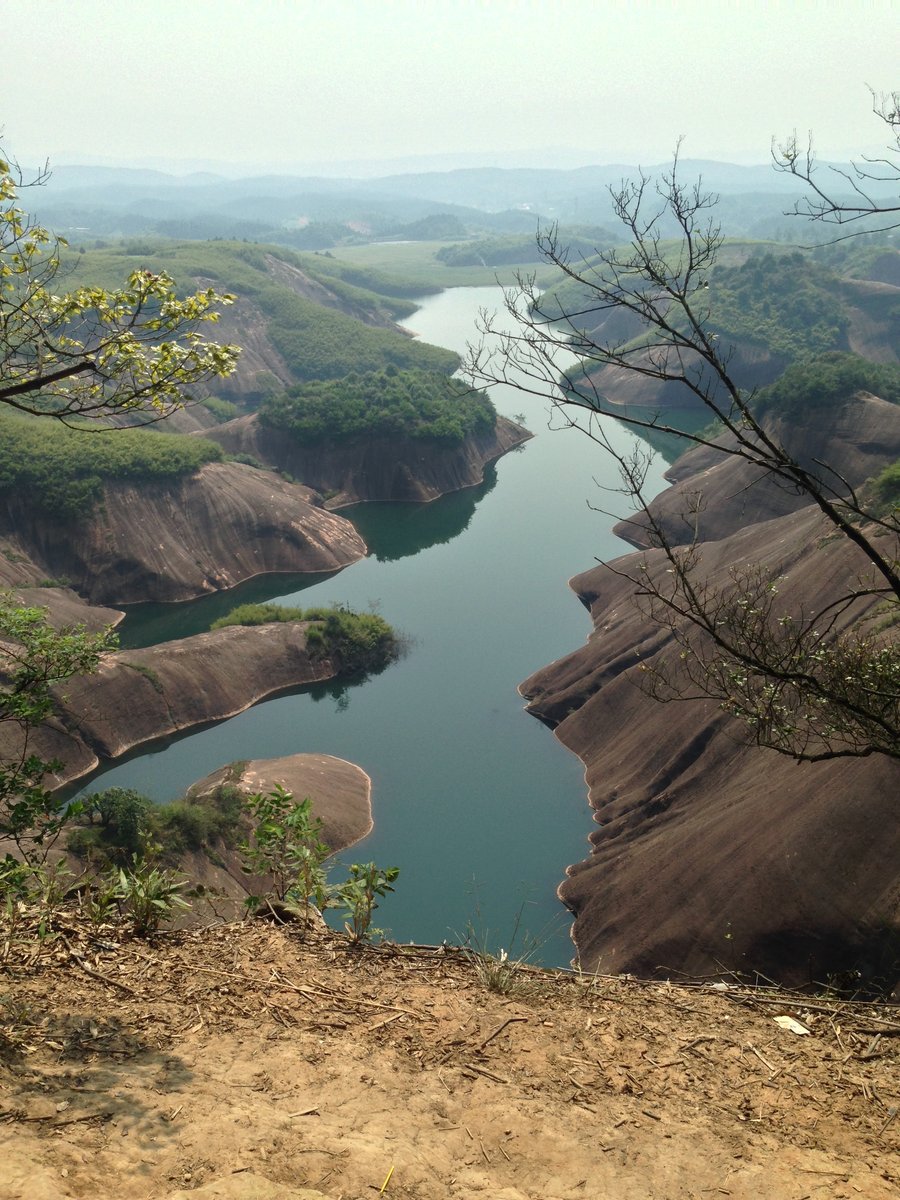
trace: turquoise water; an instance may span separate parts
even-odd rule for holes
[[[178,796],[193,781],[230,760],[305,752],[331,753],[359,764],[373,778],[374,833],[344,856],[348,861],[371,860],[401,868],[396,894],[385,900],[376,918],[397,939],[432,943],[461,938],[471,924],[493,947],[508,947],[520,915],[519,950],[524,930],[541,940],[534,959],[549,965],[566,965],[572,956],[568,915],[554,894],[567,866],[585,856],[591,824],[581,766],[539,722],[525,714],[516,687],[531,672],[578,647],[590,631],[589,617],[565,584],[570,576],[629,549],[609,532],[611,521],[595,508],[615,508],[619,498],[599,490],[616,484],[615,468],[589,439],[571,430],[550,430],[546,401],[500,387],[493,399],[503,414],[523,413],[535,438],[490,469],[483,485],[425,505],[371,504],[344,510],[370,545],[370,557],[330,577],[274,576],[190,605],[142,606],[130,613],[122,632],[127,645],[192,634],[245,598],[373,606],[411,640],[409,654],[382,674],[356,686],[307,689],[260,704],[237,717],[144,752],[94,777],[86,791],[113,785],[135,787],[162,802]],[[474,337],[478,308],[500,304],[500,288],[453,289],[426,300],[407,325],[427,341],[460,350]],[[624,449],[633,437],[612,418],[603,418],[608,436]],[[654,491],[661,486],[661,465],[654,473]]]

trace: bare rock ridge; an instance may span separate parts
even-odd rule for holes
[[[704,541],[716,540],[748,526],[800,510],[805,499],[742,458],[729,457],[705,446],[684,453],[666,474],[674,484],[648,506],[674,544],[684,543],[696,533]],[[772,436],[802,465],[821,474],[824,483],[840,490],[846,483],[857,488],[900,454],[900,406],[861,392],[823,421],[800,425],[777,418],[767,424]],[[641,549],[649,543],[640,514],[616,527],[617,534]],[[724,435],[720,443],[728,448],[734,444],[733,435]],[[840,471],[840,479],[821,464],[832,464]]]
[[[741,731],[711,700],[658,704],[642,691],[640,662],[677,667],[679,650],[666,631],[642,613],[633,584],[603,565],[574,578],[569,585],[591,610],[595,630],[585,646],[534,674],[520,688],[531,712],[556,728],[557,737],[583,760],[595,822],[591,855],[571,868],[559,894],[576,915],[574,936],[585,966],[611,972],[703,974],[728,969],[759,970],[786,983],[803,984],[848,969],[877,979],[896,962],[900,919],[895,867],[900,849],[900,764],[878,757],[803,764],[746,744]],[[714,586],[727,584],[732,566],[758,562],[784,578],[781,590],[789,609],[821,604],[855,583],[867,566],[854,546],[838,537],[814,507],[797,508],[795,498],[783,490],[766,491],[765,505],[748,504],[742,463],[696,452],[672,468],[678,483],[653,502],[658,513],[677,528],[689,488],[713,498],[703,513],[702,571]],[[877,453],[860,457],[862,477],[900,455],[900,411],[863,395],[851,403],[840,421],[862,432],[845,455],[829,460],[853,477],[868,431],[878,430]],[[661,552],[650,550],[645,556],[650,572],[665,571]],[[618,570],[635,568],[642,556],[634,554],[612,564]],[[867,601],[861,601],[845,620],[861,617]]]
[[[274,476],[237,463],[210,463],[194,475],[162,484],[108,484],[103,502],[89,519],[62,524],[15,496],[0,506],[0,535],[6,548],[0,575],[10,585],[37,581],[41,576],[67,579],[78,593],[97,604],[184,600],[229,587],[266,572],[331,572],[365,556],[366,545],[349,522],[323,509],[315,493]],[[22,562],[31,560],[32,572],[21,570]]]
[[[204,435],[220,444],[230,454],[248,454],[267,465],[286,472],[326,495],[326,507],[332,509],[364,501],[431,501],[444,494],[481,483],[486,465],[532,436],[525,428],[499,415],[494,430],[468,436],[458,446],[412,438],[358,438],[343,442],[302,446],[281,431],[265,427],[254,413],[218,426]]]

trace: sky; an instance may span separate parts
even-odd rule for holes
[[[184,169],[232,163],[236,168],[371,173],[375,161],[411,169],[454,165],[461,155],[475,155],[479,165],[565,166],[666,161],[681,134],[686,157],[753,163],[767,161],[772,137],[813,130],[821,157],[842,159],[882,147],[866,84],[879,92],[900,88],[900,10],[894,0],[746,0],[163,0],[0,0],[0,25],[6,45],[0,69],[0,128],[5,149],[24,163],[50,158],[56,164],[104,161]]]

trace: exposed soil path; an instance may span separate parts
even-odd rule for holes
[[[899,1012],[799,997],[519,970],[510,995],[491,993],[461,951],[389,947],[355,951],[339,936],[253,923],[166,935],[156,945],[85,932],[76,923],[34,962],[31,947],[13,939],[0,975],[0,1194],[8,1200],[144,1200],[190,1196],[253,1200],[386,1197],[427,1200],[482,1196],[495,1200],[661,1199],[729,1196],[742,1200],[822,1200],[833,1197],[893,1198],[900,1194]],[[804,1024],[807,1035],[782,1028],[774,1018],[788,1014]]]

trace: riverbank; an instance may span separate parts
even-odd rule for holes
[[[91,788],[131,787],[163,803],[179,796],[199,777],[236,758],[274,757],[297,752],[327,753],[358,763],[374,780],[375,828],[358,849],[363,858],[399,866],[403,885],[383,903],[379,923],[400,940],[439,942],[475,927],[495,948],[531,948],[535,961],[564,966],[573,958],[569,915],[555,894],[568,865],[585,857],[591,825],[581,763],[524,711],[515,685],[531,673],[584,641],[590,626],[564,582],[598,557],[613,558],[627,549],[588,502],[603,504],[597,483],[614,487],[618,479],[587,439],[549,429],[544,401],[508,387],[492,392],[498,411],[524,423],[535,436],[487,469],[485,483],[426,504],[370,504],[342,510],[371,550],[367,557],[329,578],[271,577],[252,586],[253,601],[303,605],[340,603],[358,612],[374,608],[410,641],[409,655],[381,675],[361,684],[326,683],[266,701],[220,725],[200,729],[114,766],[91,780]],[[503,293],[497,287],[446,292],[430,298],[408,323],[430,342],[462,350],[475,332],[479,309],[502,307]],[[217,596],[191,604],[129,611],[122,637],[157,642],[173,640],[219,616]],[[609,434],[625,451],[634,437],[610,419]],[[655,468],[651,483],[662,487],[661,468]]]
[[[105,656],[94,674],[70,679],[57,688],[56,719],[34,731],[30,745],[31,752],[64,763],[56,778],[57,787],[73,783],[96,769],[102,760],[115,760],[133,750],[242,713],[263,699],[294,688],[334,680],[346,666],[335,655],[310,642],[311,621],[294,621],[251,626],[235,625],[137,651],[123,651]],[[0,736],[11,736],[6,728]]]

